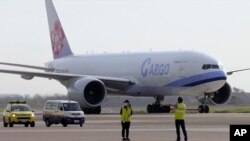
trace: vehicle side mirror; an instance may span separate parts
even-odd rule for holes
[[[60,110],[63,111],[63,107],[60,107]]]
[[[6,110],[6,112],[10,112],[10,110]]]

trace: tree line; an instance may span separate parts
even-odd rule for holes
[[[0,100],[0,109],[4,109],[9,102],[12,101],[25,101],[30,105],[32,109],[42,109],[44,105],[44,103],[48,100],[59,100],[57,99],[63,100],[67,100],[67,95],[62,95],[56,94],[49,96],[42,96],[38,94],[37,94],[33,96],[29,95],[12,95],[8,96],[6,95],[1,97]]]

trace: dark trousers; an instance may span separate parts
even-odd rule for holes
[[[176,130],[177,137],[177,141],[180,141],[180,128],[181,126],[184,135],[185,141],[187,141],[187,133],[185,127],[185,121],[183,120],[175,120]]]
[[[123,139],[125,136],[125,131],[126,133],[126,138],[130,137],[129,136],[129,132],[130,122],[121,122],[122,126],[122,135]]]

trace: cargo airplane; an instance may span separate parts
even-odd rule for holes
[[[161,103],[165,96],[175,95],[181,96],[192,95],[196,96],[203,95],[200,99],[201,104],[198,108],[199,112],[208,112],[209,108],[204,102],[208,100],[217,105],[226,103],[230,100],[231,94],[231,88],[227,81],[227,76],[234,72],[246,70],[246,69],[225,72],[221,63],[214,58],[206,54],[193,51],[150,52],[146,53],[135,53],[84,55],[80,56],[73,53],[68,42],[52,1],[53,0],[45,0],[46,6],[50,37],[53,54],[53,60],[45,64],[46,67],[0,62],[0,64],[33,69],[37,71],[23,71],[4,69],[0,69],[1,73],[19,74],[24,79],[30,80],[34,77],[40,77],[57,80],[67,88],[68,99],[76,101],[80,104],[82,109],[87,113],[100,113],[102,104],[107,94],[131,96],[144,97],[154,97],[156,101],[146,107],[149,113],[160,112],[170,112],[170,106],[162,106]]]

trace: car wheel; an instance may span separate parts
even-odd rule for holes
[[[63,119],[61,123],[63,126],[63,127],[67,127],[67,122]]]
[[[6,127],[8,126],[8,122],[7,124],[4,118],[3,119],[3,126]]]
[[[9,124],[9,127],[13,127],[13,123],[11,121]]]
[[[31,122],[30,125],[31,127],[35,127],[35,122]]]
[[[13,127],[13,122],[11,122],[10,118],[9,120],[9,127]]]
[[[29,127],[27,126],[30,124],[26,123],[24,125],[25,127]]]
[[[67,123],[62,123],[63,127],[67,127]]]
[[[84,126],[82,125],[84,124],[80,123],[80,127]]]
[[[50,123],[49,119],[45,119],[45,123],[46,127],[50,127],[51,125],[51,121]]]

